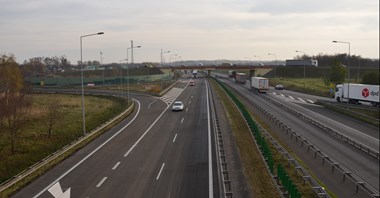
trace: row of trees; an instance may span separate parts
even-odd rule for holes
[[[319,54],[315,56],[301,55],[303,56],[296,56],[295,59],[313,59],[318,60],[318,65],[321,67],[330,67],[334,61],[338,61],[342,64],[348,67],[355,68],[359,68],[357,67],[364,68],[379,68],[379,59],[375,59],[363,58],[361,56],[357,55],[352,55],[348,56],[348,54],[339,54],[333,55]]]
[[[0,58],[0,134],[4,137],[9,137],[11,146],[11,153],[15,155],[16,149],[16,143],[20,130],[30,121],[33,102],[32,101],[32,96],[30,87],[24,83],[23,76],[19,66],[15,60],[14,56],[1,55]],[[48,126],[48,133],[50,138],[53,126],[59,118],[59,105],[55,99],[52,99],[50,103],[46,105],[46,122]]]

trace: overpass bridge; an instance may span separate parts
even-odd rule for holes
[[[274,65],[255,66],[253,65],[200,65],[186,66],[183,65],[179,66],[163,66],[159,68],[164,69],[171,69],[173,73],[176,70],[202,70],[207,71],[208,75],[210,75],[210,72],[216,70],[248,70],[250,75],[248,76],[252,77],[255,76],[255,71],[262,69],[272,69],[277,67]]]

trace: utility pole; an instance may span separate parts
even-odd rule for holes
[[[133,56],[133,40],[131,40],[131,63],[133,64],[134,63]]]

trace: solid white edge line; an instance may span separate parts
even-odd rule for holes
[[[119,166],[121,162],[120,161],[116,163],[112,169],[113,170],[114,170]]]
[[[208,126],[208,154],[209,162],[208,166],[209,174],[209,198],[213,198],[213,180],[212,163],[212,154],[211,137],[211,126],[210,115],[209,98],[208,85],[209,85],[205,79],[206,88],[206,92],[207,108]]]
[[[38,197],[57,182],[68,174],[77,167],[91,156],[101,148],[115,137],[120,133],[127,127],[136,119],[139,114],[140,110],[140,103],[138,100],[132,99],[138,103],[138,110],[136,114],[132,120],[126,125],[116,133],[107,140],[102,144],[99,146],[89,154],[76,164],[59,177],[50,184],[36,195],[34,196],[33,197],[33,198],[37,198]]]
[[[156,180],[159,180],[159,178],[163,169],[165,165],[165,163],[163,163],[159,172],[156,178]]]
[[[174,143],[177,137],[177,134],[175,134],[175,135],[172,142]]]
[[[107,177],[105,177],[95,186],[98,188],[106,181]]]

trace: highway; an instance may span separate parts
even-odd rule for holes
[[[279,119],[288,126],[293,129],[318,148],[322,152],[328,156],[335,159],[338,163],[346,167],[351,172],[358,176],[378,191],[379,189],[379,160],[366,154],[350,145],[331,136],[324,132],[319,128],[303,120],[270,101],[273,100],[282,105],[306,115],[320,123],[322,123],[378,151],[379,149],[379,139],[378,128],[370,126],[333,112],[314,104],[318,97],[289,91],[270,90],[267,94],[258,94],[249,89],[248,85],[237,84],[228,79],[218,78],[227,84],[243,97],[248,106],[255,112],[260,113],[253,108],[253,104],[257,104]],[[351,192],[355,189],[347,190],[345,185],[340,185],[341,181],[335,182],[331,181],[334,176],[324,173],[321,169],[322,163],[306,157],[304,152],[299,152],[300,148],[292,145],[291,141],[287,141],[288,137],[281,131],[271,123],[267,121],[273,130],[286,141],[294,151],[317,175],[329,188],[340,197],[351,197]],[[266,121],[265,116],[260,116]]]
[[[214,150],[211,117],[209,100],[208,83],[204,78],[197,78],[195,87],[187,86],[187,80],[179,83],[164,97],[159,98],[148,96],[134,95],[136,109],[132,115],[76,153],[18,192],[14,197],[57,197],[61,196],[72,197],[214,197],[219,197],[219,189]],[[181,100],[185,105],[184,111],[172,112],[169,104],[175,100]]]

